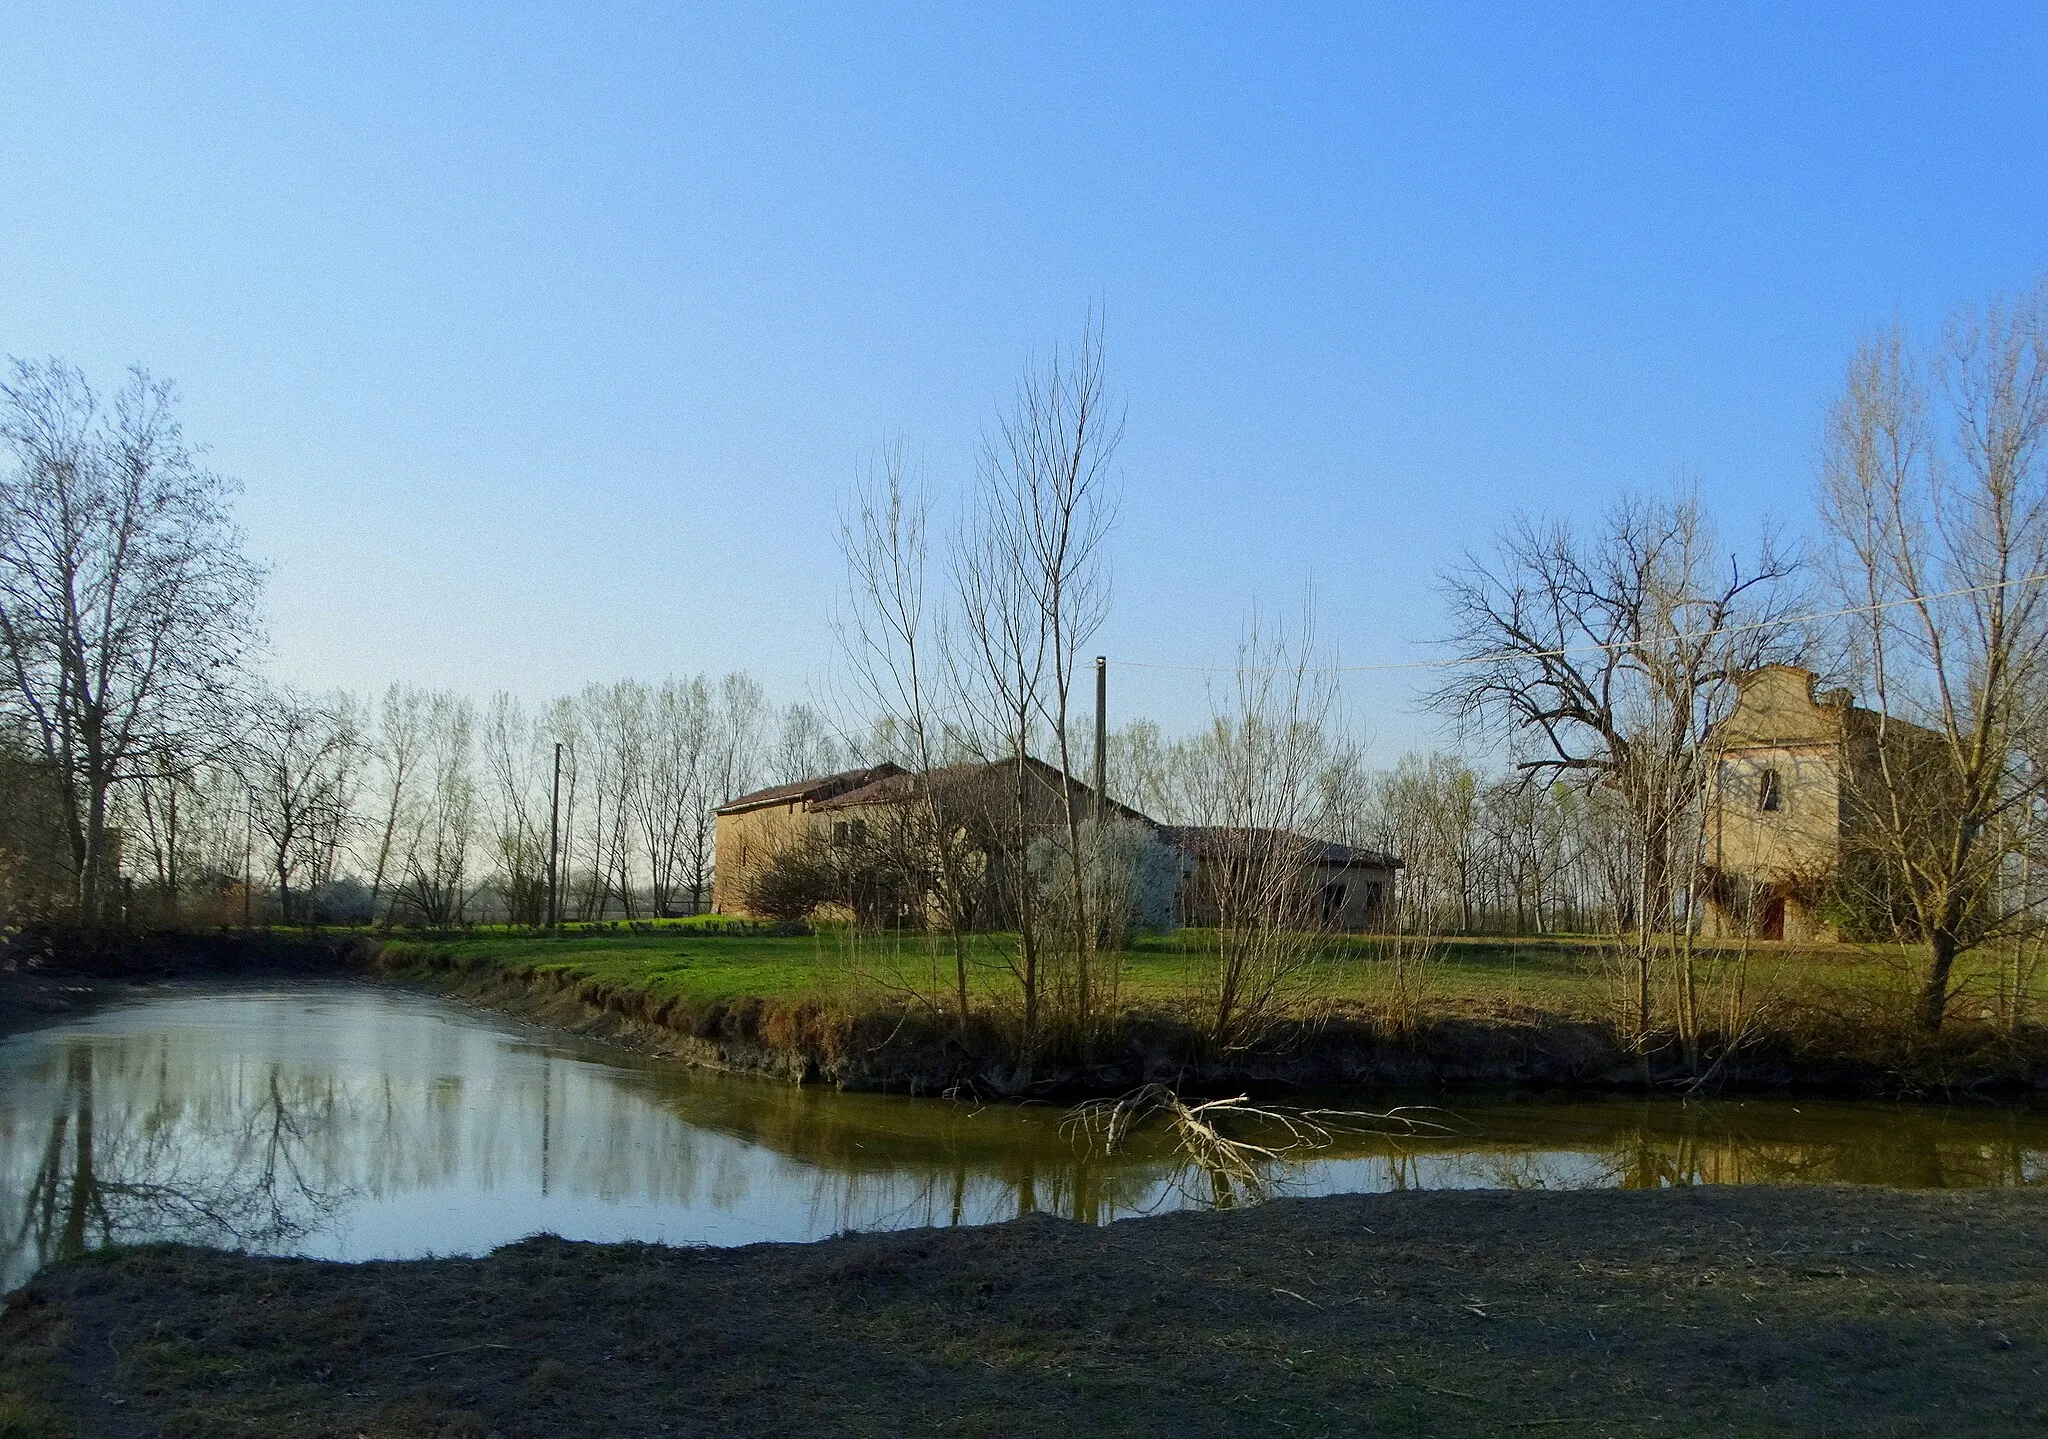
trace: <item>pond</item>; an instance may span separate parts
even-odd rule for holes
[[[1157,1134],[1106,1157],[1076,1138],[1062,1108],[839,1094],[640,1059],[421,995],[366,983],[174,988],[0,1040],[0,1293],[54,1259],[107,1243],[165,1239],[341,1260],[476,1253],[541,1230],[576,1239],[723,1245],[819,1238],[842,1230],[985,1223],[1036,1210],[1097,1223],[1180,1207],[1288,1195],[1463,1187],[1570,1188],[1736,1182],[1846,1182],[1925,1187],[2038,1184],[2048,1177],[2048,1110],[2012,1106],[1952,1108],[1770,1098],[1708,1101],[1481,1094],[1344,1097],[1346,1107],[1434,1104],[1422,1117],[1442,1127],[1404,1135],[1339,1132],[1328,1145],[1272,1167],[1251,1192],[1193,1169]]]

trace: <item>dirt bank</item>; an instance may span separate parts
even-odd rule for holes
[[[47,1271],[11,1301],[0,1329],[4,1432],[319,1436],[1106,1434],[2038,1435],[2048,1429],[2048,1197],[2031,1193],[1736,1188],[1571,1194],[1445,1193],[1280,1201],[1243,1213],[1186,1213],[1095,1229],[1039,1218],[988,1228],[852,1236],[810,1245],[703,1251],[526,1240],[486,1258],[340,1265],[159,1248],[117,1252]]]

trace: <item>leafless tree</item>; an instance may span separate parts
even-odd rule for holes
[[[307,891],[320,881],[320,871],[351,824],[349,777],[358,740],[348,714],[332,697],[320,698],[287,686],[273,685],[260,691],[250,709],[240,749],[242,768],[248,788],[251,820],[267,845],[267,865],[277,884],[278,918],[287,925],[305,917],[302,906],[294,904],[293,881],[308,870]]]
[[[62,779],[26,726],[0,712],[0,934],[27,920],[42,918],[66,908],[75,898],[75,878],[66,862],[70,855]]]
[[[475,779],[475,719],[473,703],[453,693],[431,693],[426,706],[416,803],[409,807],[400,839],[399,882],[393,903],[429,926],[444,927],[464,922],[474,891],[473,867],[480,820]]]
[[[397,846],[416,799],[417,775],[427,743],[430,696],[415,686],[392,684],[379,699],[370,744],[377,775],[377,813],[370,818],[376,836],[371,864],[370,900],[374,912],[394,879],[393,864],[403,858]]]
[[[694,908],[701,909],[712,882],[715,854],[715,810],[752,788],[760,772],[768,710],[764,693],[758,683],[741,672],[724,675],[715,687],[708,685],[708,740],[702,753],[691,813],[691,832],[686,843],[686,867]]]
[[[1187,798],[1204,841],[1194,876],[1215,923],[1203,926],[1203,1033],[1213,1052],[1223,1056],[1258,1044],[1284,1009],[1298,1012],[1311,996],[1313,977],[1328,958],[1328,924],[1314,868],[1317,845],[1303,834],[1316,811],[1319,779],[1330,757],[1328,730],[1336,699],[1334,676],[1315,665],[1312,620],[1307,617],[1292,645],[1280,630],[1263,630],[1255,617],[1240,644],[1237,671],[1224,692],[1213,695],[1209,728],[1189,750]]]
[[[1440,752],[1404,755],[1389,769],[1373,775],[1366,787],[1365,839],[1373,847],[1402,858],[1403,912],[1430,932],[1472,929],[1478,856],[1477,805],[1480,777],[1461,757]]]
[[[1804,638],[1791,622],[1798,608],[1796,560],[1766,536],[1750,564],[1726,558],[1696,494],[1681,493],[1671,500],[1622,499],[1589,543],[1564,525],[1519,520],[1499,536],[1492,557],[1472,555],[1443,578],[1459,668],[1430,698],[1437,709],[1506,743],[1522,756],[1518,767],[1533,778],[1571,777],[1618,794],[1629,821],[1638,866],[1628,921],[1636,937],[1634,1022],[1640,1034],[1651,1028],[1652,935],[1670,928],[1677,896],[1692,878],[1677,871],[1693,829],[1705,775],[1702,744],[1712,724],[1732,703],[1736,675],[1770,661],[1799,659]]]
[[[484,715],[481,746],[484,770],[489,782],[488,825],[496,868],[495,884],[511,923],[538,926],[546,920],[548,895],[549,811],[553,756],[552,741],[543,722],[536,721],[513,695],[501,693],[493,698]]]
[[[974,852],[975,824],[960,812],[961,789],[938,776],[947,742],[944,692],[946,635],[936,599],[929,592],[931,498],[921,482],[908,474],[902,447],[895,444],[862,478],[840,520],[840,545],[847,571],[847,589],[835,624],[860,706],[888,725],[892,746],[917,779],[912,798],[886,836],[901,850],[890,867],[898,875],[930,874],[928,901],[935,906],[950,949],[955,1021],[964,1034],[971,1018],[970,945],[985,869]]]
[[[13,454],[14,468],[0,478],[0,659],[8,677],[1,703],[25,716],[46,761],[61,779],[78,916],[88,924],[100,922],[117,860],[108,827],[109,800],[117,787],[160,768],[152,758],[166,750],[185,756],[207,753],[223,729],[217,718],[252,638],[259,572],[246,558],[228,508],[234,486],[200,465],[180,432],[173,388],[137,368],[105,406],[79,371],[52,359],[40,364],[17,362],[0,392],[0,436]]]
[[[1180,811],[1181,795],[1171,776],[1173,745],[1157,722],[1139,718],[1108,734],[1103,770],[1109,794],[1140,813],[1168,823],[1190,823],[1193,819]],[[1084,760],[1091,773],[1093,768],[1092,737]]]
[[[704,808],[706,755],[712,739],[712,709],[708,685],[700,678],[688,682],[666,681],[648,695],[644,777],[635,791],[648,879],[648,903],[654,915],[673,914],[688,883],[690,846]]]
[[[1069,721],[1084,650],[1108,614],[1110,582],[1105,543],[1117,511],[1112,462],[1123,433],[1123,415],[1107,394],[1104,356],[1098,324],[1091,317],[1074,352],[1026,369],[1014,399],[985,440],[973,516],[956,542],[953,565],[963,626],[963,690],[1015,777],[1013,829],[1019,853],[1048,837],[1032,834],[1029,750],[1034,733],[1043,734],[1063,775],[1072,776],[1079,749]],[[1083,796],[1069,783],[1059,786],[1060,831],[1050,875],[1061,901],[1041,914],[1028,871],[1011,881],[1021,926],[1017,974],[1023,990],[1027,1051],[1036,1041],[1045,976],[1040,971],[1046,940],[1053,939],[1066,969],[1073,1037],[1084,1053],[1114,1002],[1113,954],[1097,952],[1097,929],[1088,912],[1084,827],[1090,819]]]
[[[583,745],[579,758],[589,793],[588,823],[582,830],[584,874],[580,910],[587,919],[602,919],[616,899],[626,919],[633,918],[634,811],[644,758],[642,728],[635,710],[638,687],[623,683],[586,686],[576,704]]]
[[[1860,346],[1827,424],[1821,500],[1844,600],[1861,608],[1846,627],[1852,662],[1875,698],[1878,729],[1856,807],[1904,934],[1927,946],[1917,1008],[1922,1026],[1936,1030],[1947,1015],[1957,957],[1985,943],[2021,944],[2043,917],[2034,886],[2010,881],[2040,859],[2030,818],[2043,798],[2044,776],[2029,754],[2048,687],[2048,387],[2048,283],[2028,295],[1957,315],[1933,360],[1923,361],[1896,327]]]
[[[776,784],[793,783],[838,772],[850,767],[844,750],[820,711],[809,704],[796,702],[783,709],[779,719],[777,735],[767,763],[767,781]]]

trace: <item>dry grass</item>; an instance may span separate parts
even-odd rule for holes
[[[0,1355],[57,1332],[58,1392],[84,1434],[333,1435],[980,1435],[1501,1434],[1672,1435],[2034,1436],[2048,1431],[2048,1199],[2034,1193],[1724,1187],[1578,1194],[1446,1193],[1279,1201],[1238,1213],[1189,1213],[1093,1228],[1040,1219],[990,1228],[852,1236],[812,1245],[717,1251],[525,1241],[487,1259],[339,1265],[163,1248],[117,1252],[45,1272],[0,1327]]]

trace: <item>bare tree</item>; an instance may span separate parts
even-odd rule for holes
[[[1403,914],[1431,932],[1472,928],[1478,835],[1476,825],[1479,776],[1458,756],[1438,752],[1403,755],[1392,768],[1374,775],[1368,787],[1366,833],[1372,846],[1402,858]]]
[[[691,839],[697,825],[703,787],[706,751],[711,741],[711,715],[707,687],[700,678],[690,682],[666,681],[649,696],[645,773],[637,794],[643,847],[647,866],[649,905],[653,913],[666,917],[675,911],[688,878]]]
[[[1957,957],[1989,941],[2019,945],[2041,923],[2040,895],[2022,876],[2039,857],[2031,816],[2043,798],[2044,775],[2029,755],[2048,687],[2048,283],[2029,295],[1956,316],[1932,364],[1923,364],[1896,327],[1860,346],[1827,424],[1822,499],[1844,598],[1859,610],[1847,627],[1853,663],[1876,699],[1877,732],[1854,800],[1896,923],[1927,950],[1918,1003],[1920,1023],[1931,1031],[1944,1023]]]
[[[305,890],[319,882],[323,858],[334,851],[329,839],[345,833],[351,821],[348,786],[357,738],[348,716],[332,698],[321,699],[287,686],[270,686],[260,692],[248,715],[241,750],[252,822],[267,844],[267,864],[277,884],[278,918],[287,925],[307,916],[294,902],[293,882],[303,871],[311,871]]]
[[[0,387],[0,433],[16,463],[0,481],[0,662],[8,672],[4,703],[26,717],[45,759],[61,779],[78,914],[89,925],[100,921],[116,860],[108,829],[109,798],[117,786],[158,770],[153,755],[206,753],[223,728],[216,719],[252,636],[259,571],[241,555],[241,536],[228,514],[233,485],[199,465],[180,432],[173,388],[136,369],[106,407],[79,371],[52,359],[41,364],[16,362],[10,381]]]
[[[929,900],[934,902],[950,948],[956,1024],[965,1033],[971,1009],[969,934],[975,920],[984,870],[972,850],[973,820],[958,812],[962,791],[936,777],[946,737],[941,686],[947,672],[942,661],[947,637],[928,588],[931,499],[923,485],[907,475],[901,445],[890,447],[857,487],[840,525],[840,545],[847,569],[847,592],[835,625],[861,705],[890,728],[891,743],[916,778],[913,798],[886,836],[899,850],[892,868],[899,875],[930,873]]]
[[[586,740],[579,708],[573,697],[559,697],[549,703],[545,716],[545,728],[552,741],[563,745],[559,803],[561,849],[556,859],[560,871],[552,878],[557,888],[556,920],[567,914],[569,901],[580,892],[573,878],[585,791],[581,758]]]
[[[371,867],[370,901],[373,913],[393,879],[393,862],[402,858],[397,846],[409,815],[408,806],[415,802],[416,775],[426,746],[430,697],[419,688],[393,683],[379,700],[370,745],[379,780],[378,801],[379,817],[373,819],[376,839]]]
[[[1069,721],[1084,648],[1107,616],[1110,592],[1105,542],[1117,510],[1111,463],[1123,433],[1122,414],[1108,396],[1100,331],[1092,317],[1074,351],[1027,370],[1011,405],[985,440],[975,514],[956,545],[953,565],[965,631],[963,686],[1014,775],[1013,839],[1021,856],[1043,835],[1033,835],[1029,745],[1035,731],[1042,731],[1064,776],[1073,776],[1079,751]],[[1114,1009],[1114,969],[1098,971],[1097,928],[1089,916],[1083,827],[1091,817],[1074,783],[1059,785],[1060,834],[1049,877],[1061,900],[1040,917],[1028,866],[1019,864],[1010,887],[1021,921],[1018,976],[1023,987],[1027,1051],[1035,1044],[1044,977],[1039,971],[1046,938],[1055,939],[1064,968],[1074,1040],[1086,1052],[1102,1015]]]
[[[0,711],[0,933],[28,919],[44,918],[75,900],[75,877],[68,868],[69,849],[62,779],[26,727]]]
[[[472,867],[479,820],[474,768],[475,718],[471,701],[443,691],[430,695],[426,708],[417,800],[409,809],[401,841],[400,883],[393,900],[426,924],[439,928],[464,922],[473,892]]]
[[[515,697],[502,692],[493,698],[484,715],[481,746],[484,770],[490,782],[489,829],[497,869],[495,883],[511,923],[538,926],[546,920],[550,787],[552,780],[552,745],[543,724],[533,719]]]
[[[1695,495],[1683,493],[1671,500],[1622,499],[1590,544],[1562,523],[1541,527],[1524,518],[1500,535],[1492,559],[1471,556],[1443,579],[1460,667],[1430,698],[1436,709],[1505,741],[1522,755],[1518,768],[1534,778],[1569,776],[1612,791],[1622,799],[1636,853],[1635,889],[1627,918],[1637,940],[1633,1021],[1639,1035],[1651,1028],[1652,936],[1671,925],[1676,897],[1694,878],[1678,872],[1692,835],[1707,768],[1701,746],[1713,722],[1732,702],[1735,676],[1766,662],[1799,658],[1803,639],[1794,629],[1796,562],[1766,536],[1753,562],[1723,561],[1714,530]]]
[[[714,687],[703,681],[708,739],[701,753],[697,778],[692,789],[689,835],[686,846],[686,865],[694,909],[701,909],[711,885],[715,863],[715,811],[751,788],[760,770],[767,713],[766,699],[758,683],[743,673],[729,673]]]
[[[1313,665],[1313,621],[1305,619],[1295,646],[1280,632],[1263,632],[1255,617],[1241,642],[1235,678],[1225,695],[1213,696],[1210,727],[1190,751],[1188,799],[1199,828],[1197,880],[1214,923],[1204,927],[1204,1035],[1218,1056],[1242,1050],[1263,1040],[1283,1009],[1309,999],[1310,981],[1327,955],[1327,917],[1315,877],[1316,843],[1302,834],[1317,810],[1318,784],[1329,758],[1328,726],[1337,695],[1333,675]]]
[[[848,767],[847,758],[833,731],[818,710],[809,704],[798,702],[787,706],[780,715],[777,737],[767,763],[767,779],[774,784],[792,783],[837,772]]]

